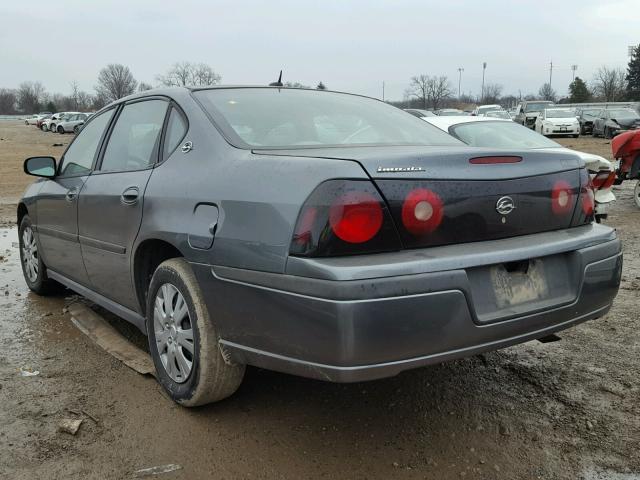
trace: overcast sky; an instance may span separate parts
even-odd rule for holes
[[[164,72],[175,62],[185,60],[210,64],[227,84],[264,84],[276,79],[278,69],[284,69],[284,81],[296,81],[313,86],[322,80],[329,88],[380,97],[384,80],[387,99],[401,99],[411,76],[418,74],[447,75],[457,91],[458,67],[463,67],[462,92],[477,94],[481,90],[482,62],[487,61],[486,82],[503,84],[503,94],[534,93],[549,77],[549,61],[554,60],[553,87],[563,95],[571,78],[571,64],[578,64],[577,74],[588,81],[600,65],[627,68],[627,46],[640,43],[640,0],[605,1],[601,0],[528,1],[522,0],[379,0],[268,1],[112,0],[102,2],[85,0],[26,1],[0,0],[0,87],[16,87],[23,80],[41,81],[50,92],[68,93],[70,81],[76,80],[82,89],[92,92],[99,69],[111,62],[129,65],[136,79],[156,85],[156,75]]]

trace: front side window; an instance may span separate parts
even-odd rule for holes
[[[110,109],[93,118],[82,130],[77,136],[67,150],[62,159],[59,174],[63,176],[79,175],[86,174],[91,170],[97,149],[103,134],[114,112],[114,109]]]
[[[394,107],[379,101],[354,95],[296,89],[254,88],[203,89],[194,93],[206,111],[212,115],[231,143],[242,148],[310,148],[322,146],[386,145],[459,145],[458,141],[435,127]]]
[[[167,102],[163,100],[148,100],[125,105],[117,120],[108,141],[100,168],[101,171],[123,171],[144,169],[154,164],[157,157],[157,147],[167,107]]]

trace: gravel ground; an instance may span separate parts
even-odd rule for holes
[[[640,322],[638,301],[640,288],[640,210],[633,205],[631,181],[614,190],[618,199],[607,223],[617,228],[624,243],[625,261],[621,290],[609,315],[561,333],[562,341],[547,343],[532,342],[476,357],[412,371],[385,380],[349,385],[328,384],[251,368],[240,390],[231,398],[211,406],[188,410],[169,402],[154,379],[140,376],[94,345],[72,325],[63,310],[72,293],[42,299],[28,292],[21,276],[14,223],[15,203],[29,180],[21,171],[22,160],[29,155],[61,152],[53,143],[68,143],[71,137],[44,133],[14,122],[0,122],[0,203],[0,306],[0,463],[0,479],[131,479],[137,469],[177,463],[182,469],[159,476],[168,479],[233,478],[375,478],[438,479],[466,478],[491,479],[640,479]],[[609,157],[609,144],[604,139],[561,139],[568,146]],[[146,339],[122,321],[109,315],[108,319],[137,344],[144,345]],[[63,419],[83,419],[75,436],[57,430]],[[21,376],[21,371],[39,371],[37,376]]]

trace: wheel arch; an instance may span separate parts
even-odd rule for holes
[[[146,315],[146,307],[148,290],[153,274],[158,266],[166,260],[173,258],[180,258],[185,256],[176,246],[165,240],[154,238],[147,238],[138,245],[133,256],[133,281],[137,299],[143,316]]]
[[[18,203],[17,212],[17,223],[18,227],[19,227],[21,223],[24,216],[28,214],[28,210],[26,206],[23,202]]]

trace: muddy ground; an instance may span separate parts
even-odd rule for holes
[[[58,157],[63,149],[52,144],[67,143],[72,137],[46,133],[12,122],[0,122],[0,134],[0,236],[0,479],[131,479],[137,469],[175,463],[183,469],[157,477],[165,479],[240,478],[567,479],[640,479],[640,294],[640,212],[633,203],[631,182],[615,190],[618,200],[607,223],[617,228],[624,242],[625,260],[622,288],[609,315],[561,333],[562,340],[551,343],[532,342],[485,355],[403,373],[393,379],[339,386],[251,368],[236,395],[215,405],[188,410],[169,402],[153,378],[142,377],[97,347],[72,325],[63,310],[72,293],[43,299],[28,292],[21,275],[14,221],[15,203],[29,180],[22,172],[21,163],[26,156],[48,153]],[[588,138],[560,140],[574,148],[610,156],[607,140]],[[84,419],[76,436],[57,431],[62,419]],[[109,319],[138,345],[146,340],[122,321]],[[35,376],[21,376],[20,370],[40,372]]]

